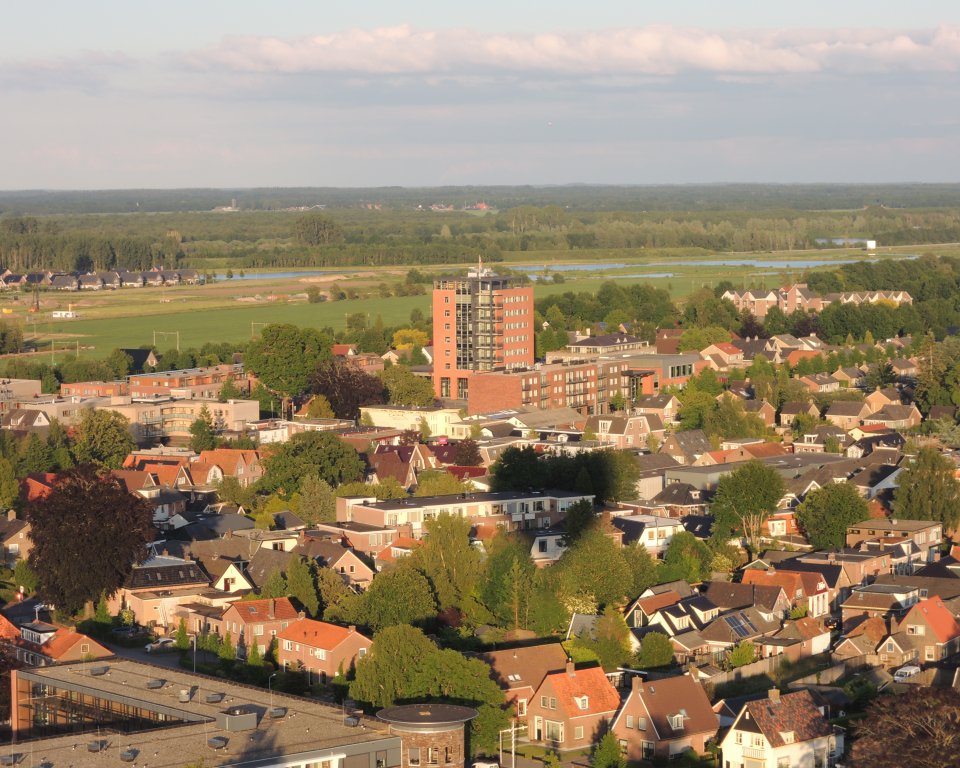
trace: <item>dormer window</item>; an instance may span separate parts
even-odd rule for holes
[[[584,711],[589,708],[589,701],[587,696],[575,697],[576,703],[579,709]]]
[[[787,731],[785,732],[781,732],[780,735],[785,745],[794,743],[795,739],[795,732],[791,731]]]
[[[668,716],[668,720],[671,728],[675,731],[683,730],[684,726],[684,715],[682,712],[677,714]]]

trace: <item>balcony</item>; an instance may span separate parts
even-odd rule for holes
[[[742,750],[744,758],[753,759],[765,760],[765,749],[762,747],[748,747],[744,746]]]

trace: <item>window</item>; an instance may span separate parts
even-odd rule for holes
[[[736,730],[735,735],[735,743],[738,744],[742,744],[743,742],[743,736],[742,732]]]
[[[575,697],[576,703],[579,709],[584,711],[589,708],[589,702],[587,696]]]
[[[672,729],[676,731],[683,730],[684,724],[684,718],[683,714],[678,714],[669,716],[669,722]]]
[[[547,553],[547,541],[544,539],[540,539],[538,542],[538,551],[541,553]]]
[[[574,736],[575,740],[582,740],[584,737],[584,726],[577,726],[575,729],[575,734]]]
[[[527,700],[523,699],[517,701],[517,713],[518,717],[522,717],[526,716]]]
[[[326,660],[327,654],[326,649],[316,649],[316,657],[320,660]]]
[[[935,659],[935,650],[933,646],[925,646],[925,660],[931,661]]]
[[[923,625],[907,625],[907,634],[910,635],[922,636],[925,632],[925,629]]]
[[[554,697],[550,697],[550,704],[549,708],[552,710],[556,710],[557,708],[557,699]]]
[[[637,721],[637,729],[644,732],[647,728],[647,721],[646,717],[638,716]]]
[[[283,647],[284,645],[284,650],[288,651],[292,651],[292,642],[288,640],[284,640]]]
[[[544,721],[544,734],[546,740],[561,743],[563,742],[563,724],[558,722],[550,721]]]
[[[634,718],[631,714],[626,716],[625,727],[628,729],[634,729]]]
[[[428,764],[437,764],[439,752],[438,748],[434,747],[428,747],[427,752],[427,760]]]
[[[549,702],[548,697],[544,696],[541,696],[540,704],[541,708],[545,709],[549,709],[548,700]]]
[[[259,636],[263,635],[264,631],[264,626],[259,624],[254,626],[254,635]]]
[[[420,765],[420,747],[409,747],[408,750],[408,764],[414,766]]]

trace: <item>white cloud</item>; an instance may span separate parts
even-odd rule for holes
[[[451,74],[487,72],[535,72],[564,75],[672,75],[689,72],[728,74],[771,74],[825,72],[960,71],[960,27],[947,25],[925,30],[855,29],[741,30],[712,31],[664,25],[587,32],[497,35],[464,29],[420,30],[403,25],[289,39],[251,36],[226,38],[214,47],[187,55],[187,62],[199,68],[220,67],[235,71],[266,73],[342,73],[402,75]]]

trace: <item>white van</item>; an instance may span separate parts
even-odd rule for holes
[[[921,672],[920,666],[910,664],[902,667],[894,672],[894,682],[903,682],[908,679]]]

